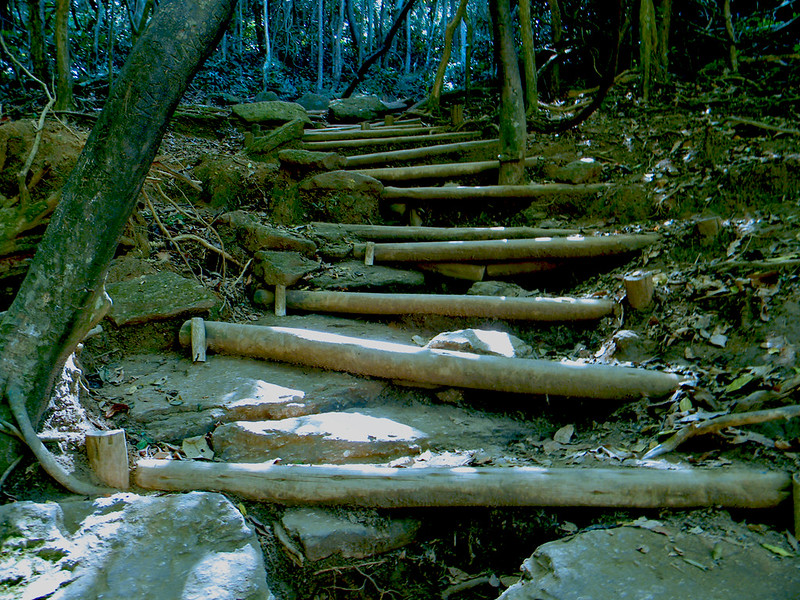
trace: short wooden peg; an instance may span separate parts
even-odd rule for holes
[[[199,317],[195,317],[191,319],[191,328],[192,356],[193,362],[205,362],[207,345],[205,331],[205,326],[203,318]]]
[[[286,285],[277,284],[275,287],[275,296],[274,300],[275,306],[275,316],[286,316]]]
[[[654,285],[652,273],[643,273],[638,271],[624,277],[627,298],[630,306],[635,310],[642,310],[647,308],[653,303],[654,289]]]
[[[373,242],[366,242],[365,249],[364,264],[370,266],[374,264],[375,243]]]
[[[90,432],[86,434],[85,442],[88,459],[93,470],[102,482],[114,488],[123,490],[129,488],[129,466],[125,433],[123,429]]]

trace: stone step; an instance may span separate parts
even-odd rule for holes
[[[287,419],[264,421],[238,421],[221,425],[213,432],[213,442],[216,455],[224,461],[254,463],[280,459],[281,463],[325,464],[364,463],[387,462],[397,458],[419,454],[427,445],[426,434],[419,430],[387,418],[374,417],[360,413],[330,412]]]

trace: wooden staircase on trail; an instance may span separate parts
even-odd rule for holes
[[[716,505],[741,507],[774,506],[786,497],[786,474],[693,469],[663,470],[640,468],[589,469],[520,467],[438,468],[403,469],[385,465],[295,465],[143,460],[137,466],[136,481],[141,487],[164,490],[209,489],[233,492],[249,498],[287,504],[337,504],[378,507],[467,505],[665,507]],[[502,356],[381,342],[287,327],[263,327],[198,321],[184,324],[180,343],[192,349],[192,357],[204,361],[206,349],[420,384],[584,399],[634,401],[643,397],[662,398],[674,393],[684,381],[679,375],[648,369],[586,362],[574,363]],[[322,243],[318,252],[329,262],[357,260],[368,269],[380,264],[437,273],[439,277],[475,281],[524,275],[529,279],[544,271],[571,270],[593,259],[600,268],[634,256],[659,241],[658,234],[623,234],[529,227],[438,227],[314,222],[306,232]],[[417,120],[328,127],[305,131],[301,148],[316,151],[335,151],[345,156],[344,167],[382,182],[381,202],[404,205],[413,222],[419,218],[418,208],[450,207],[484,209],[488,203],[520,204],[520,210],[535,201],[549,201],[557,197],[586,198],[607,192],[610,183],[534,183],[516,186],[487,185],[487,178],[496,178],[498,139],[480,139],[480,133],[427,126]],[[618,290],[608,290],[604,297],[582,298],[535,296],[523,297],[421,293],[406,294],[299,289],[277,276],[255,294],[255,303],[272,308],[279,317],[297,311],[366,316],[424,314],[496,321],[588,322],[619,316],[622,304],[613,297]],[[653,282],[647,275],[633,274],[626,281],[631,306],[647,307],[652,300]],[[326,244],[347,241],[349,252],[326,253]],[[525,165],[538,170],[544,159],[529,156]],[[279,447],[264,460],[281,456]],[[464,178],[481,185],[459,185]]]

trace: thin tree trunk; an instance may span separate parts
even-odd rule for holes
[[[459,23],[465,14],[468,0],[460,0],[460,3],[452,20],[445,29],[444,46],[442,56],[434,81],[429,101],[429,107],[433,110],[438,110],[440,106],[441,97],[445,73],[451,57],[453,37],[456,29]]]
[[[526,116],[533,117],[538,114],[538,96],[534,45],[532,31],[530,7],[530,0],[520,0],[519,5],[519,17],[521,30],[523,57],[523,62],[525,74],[525,82]]]
[[[111,95],[112,87],[114,80],[114,75],[113,71],[114,63],[114,47],[115,31],[114,22],[115,18],[114,11],[114,0],[108,0],[108,5],[107,9],[108,17],[108,29],[107,52],[108,76],[108,90],[109,96]]]
[[[264,54],[264,60],[262,72],[262,83],[265,89],[267,86],[268,76],[271,69],[273,60],[272,55],[272,48],[271,44],[269,22],[270,18],[269,13],[269,4],[268,0],[263,0],[263,11],[262,16],[263,20],[264,44],[265,53]]]
[[[72,80],[70,65],[69,40],[69,29],[68,22],[69,18],[70,0],[57,0],[54,38],[55,36],[57,73],[56,84],[56,97],[55,110],[69,110],[74,106]]]
[[[355,17],[353,6],[354,0],[345,0],[345,5],[349,27],[354,47],[356,48],[356,64],[360,66],[363,59],[363,46],[361,29]]]
[[[412,33],[411,20],[410,15],[406,20],[405,52],[404,65],[404,72],[407,76],[411,71],[411,47]]]
[[[324,0],[318,0],[317,6],[318,30],[317,43],[318,41],[317,68],[317,75],[316,90],[318,93],[322,91],[323,87],[324,71],[324,37],[323,32],[324,10]]]
[[[733,72],[738,72],[738,54],[736,46],[736,42],[732,19],[730,0],[723,0],[723,12],[726,32],[729,44],[729,57],[730,67]]]
[[[659,7],[658,32],[658,53],[659,63],[658,80],[662,82],[666,82],[668,78],[669,60],[669,40],[672,6],[672,0],[661,0]]]
[[[30,40],[30,49],[33,74],[42,81],[49,84],[50,80],[49,67],[45,47],[43,0],[28,0],[28,9]],[[100,13],[99,7],[97,12]]]
[[[333,58],[333,79],[332,88],[335,90],[340,83],[343,67],[342,47],[343,43],[342,37],[344,28],[345,18],[345,0],[339,0],[338,20],[334,23],[334,37],[333,41],[334,45],[333,49],[334,53]]]
[[[167,126],[168,121],[196,70],[216,45],[233,12],[235,0],[162,0],[152,22],[132,51],[104,109],[101,113],[70,177],[60,192],[60,201],[15,300],[0,323],[0,419],[11,421],[12,414],[27,442],[47,471],[76,493],[97,493],[96,487],[76,481],[61,469],[38,439],[31,422],[37,423],[49,400],[54,382],[69,356],[94,322],[101,318],[108,304],[103,285],[105,274]],[[11,437],[0,435],[0,471],[6,469]]]
[[[405,18],[413,6],[416,0],[407,0],[402,8],[399,15],[392,25],[381,48],[367,59],[361,66],[353,81],[344,92],[341,97],[346,98],[350,96],[355,90],[363,79],[369,69],[380,57],[386,53],[391,46],[391,41]]]
[[[640,58],[642,97],[644,101],[648,102],[651,96],[655,79],[657,62],[657,33],[653,0],[641,0],[639,13],[640,17]]]
[[[373,51],[374,47],[373,16],[373,5],[371,0],[364,0],[364,11],[367,16],[367,51],[370,55]]]
[[[493,13],[494,36],[499,60],[498,71],[500,77],[501,89],[499,122],[500,130],[500,152],[499,185],[515,185],[524,183],[524,163],[527,142],[526,121],[521,82],[511,26],[511,16],[509,0],[493,0],[490,5]]]
[[[559,52],[563,33],[562,25],[561,10],[558,0],[548,0],[551,15],[551,20],[552,42],[557,52]],[[552,93],[555,98],[560,94],[560,67],[557,61],[552,67],[551,84]]]

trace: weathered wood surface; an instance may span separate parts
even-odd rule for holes
[[[496,160],[484,161],[457,163],[450,163],[404,167],[360,169],[356,171],[383,181],[408,181],[424,179],[439,179],[474,175],[499,169],[500,163]],[[537,165],[543,160],[539,157],[530,157],[525,159],[525,166],[531,167]]]
[[[166,491],[209,490],[232,493],[249,499],[287,505],[341,505],[384,508],[449,506],[534,506],[644,508],[682,508],[719,506],[729,508],[773,508],[790,497],[791,477],[785,472],[736,469],[697,469],[603,468],[479,467],[403,469],[372,465],[292,465],[221,463],[144,459],[137,463],[135,481],[141,488]]]
[[[476,200],[533,200],[568,194],[596,194],[609,189],[611,185],[606,183],[584,184],[570,184],[552,183],[546,184],[512,185],[480,186],[438,186],[407,188],[386,186],[382,193],[382,199],[397,201]],[[488,163],[461,163],[471,165],[486,164]],[[445,165],[428,165],[434,167]],[[531,160],[537,160],[534,156]]]
[[[654,234],[635,235],[591,236],[573,236],[562,238],[512,239],[469,241],[422,242],[398,243],[375,243],[375,261],[403,261],[426,262],[449,261],[520,261],[546,259],[562,259],[591,258],[621,254],[640,250],[656,242],[659,237]],[[354,248],[354,255],[358,257],[363,256],[363,247],[357,244]]]
[[[676,389],[682,379],[674,374],[626,367],[498,357],[435,349],[339,335],[321,331],[284,327],[270,327],[206,321],[206,338],[209,349],[222,353],[235,354],[299,364],[369,376],[448,386],[519,393],[614,400],[635,400],[645,397],[664,397]],[[190,346],[190,320],[180,330],[179,338],[182,345]]]
[[[552,229],[525,227],[448,227],[402,226],[311,222],[312,232],[328,239],[339,239],[343,237],[353,236],[361,239],[379,242],[384,241],[405,241],[409,242],[428,241],[448,241],[556,237],[580,234],[579,229]]]
[[[368,165],[383,164],[429,158],[435,156],[482,150],[488,153],[494,149],[494,155],[499,145],[499,140],[476,140],[406,149],[349,156],[345,158],[345,168],[350,169]]]
[[[380,127],[380,128],[364,130],[359,128],[357,129],[333,131],[320,131],[310,130],[305,132],[302,138],[303,142],[319,141],[342,140],[366,138],[389,138],[397,136],[417,135],[439,133],[445,132],[448,129],[444,127]]]
[[[303,142],[303,148],[310,150],[336,150],[348,148],[357,148],[390,144],[395,145],[409,145],[471,140],[480,136],[479,132],[458,132],[454,133],[447,133],[424,135],[400,136],[388,138],[365,138],[341,140]]]
[[[287,290],[286,295],[286,308],[307,311],[383,315],[416,314],[432,314],[467,317],[481,317],[518,320],[557,321],[595,320],[613,313],[614,304],[611,300],[593,299],[527,297],[508,297],[465,295],[401,294],[336,292]],[[257,292],[255,299],[262,303],[271,304],[274,299]]]

